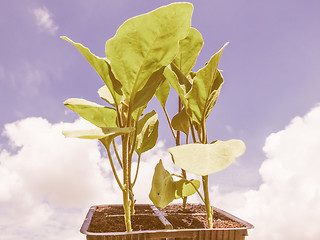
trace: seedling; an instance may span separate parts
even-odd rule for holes
[[[174,60],[167,68],[166,80],[159,89],[156,94],[166,114],[173,135],[177,140],[178,136],[175,132],[183,132],[186,136],[186,144],[177,146],[169,149],[174,164],[184,170],[181,175],[171,174],[164,169],[161,160],[156,167],[153,179],[152,189],[149,196],[155,205],[163,208],[176,198],[186,196],[196,192],[199,194],[206,207],[208,224],[209,228],[213,228],[213,219],[209,196],[208,175],[222,170],[230,165],[235,159],[243,154],[245,150],[245,144],[240,140],[218,141],[214,141],[208,144],[206,121],[214,106],[220,93],[224,81],[221,71],[217,69],[219,61],[226,44],[215,54],[211,58],[202,69],[196,72],[191,72],[194,66],[198,55],[203,44],[201,34],[195,29],[191,29],[187,37],[180,41],[178,54]],[[182,106],[179,106],[179,112],[170,120],[165,109],[166,101],[170,87],[168,87],[169,83],[174,88],[178,95]],[[184,194],[176,195],[177,191],[173,186],[177,184],[173,180],[173,176],[178,176],[181,180],[188,190]],[[199,185],[197,180],[187,180],[185,172],[193,173],[202,177],[203,195],[198,191]],[[189,136],[190,132],[193,143],[189,143]],[[162,183],[158,181],[160,178],[167,180]]]
[[[134,193],[133,188],[137,178],[142,153],[148,151],[155,145],[158,135],[158,123],[157,114],[153,111],[143,116],[144,110],[156,91],[166,78],[165,73],[167,67],[174,59],[177,54],[179,46],[179,41],[186,37],[190,29],[193,6],[188,3],[175,3],[128,20],[118,29],[114,37],[106,41],[106,58],[101,58],[91,53],[89,49],[78,43],[74,42],[66,37],[61,37],[73,44],[84,56],[101,77],[105,84],[98,92],[101,98],[106,101],[107,106],[101,105],[81,99],[68,99],[63,103],[75,112],[98,127],[92,130],[68,131],[62,133],[67,137],[73,137],[89,139],[98,139],[106,149],[114,176],[123,194],[123,204],[125,215],[126,231],[132,231],[131,222],[131,216],[134,212]],[[121,180],[116,172],[115,161],[122,169],[123,180]],[[137,169],[134,175],[131,168],[134,160],[137,160]],[[119,136],[121,142],[120,147],[114,139]],[[116,157],[112,156],[112,147]],[[121,147],[122,152],[117,151]]]

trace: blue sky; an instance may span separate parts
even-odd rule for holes
[[[319,29],[320,17],[319,13],[320,5],[319,1],[285,1],[222,0],[210,1],[192,1],[194,8],[192,25],[201,32],[205,42],[194,70],[201,68],[226,42],[230,42],[224,52],[219,66],[223,71],[225,83],[217,103],[208,120],[208,135],[210,140],[240,138],[246,143],[247,151],[237,162],[227,169],[210,177],[211,183],[219,188],[220,194],[231,194],[238,191],[258,190],[266,181],[259,170],[267,158],[266,139],[271,134],[284,130],[295,116],[304,116],[320,103],[320,67],[320,33]],[[0,63],[0,107],[1,111],[0,126],[0,157],[0,166],[7,166],[8,156],[15,157],[28,141],[19,141],[23,136],[13,134],[29,126],[22,123],[30,119],[30,129],[34,129],[34,136],[45,129],[53,129],[55,125],[77,121],[78,117],[63,106],[63,101],[71,97],[78,97],[103,104],[97,93],[103,82],[82,56],[68,43],[58,37],[64,35],[88,47],[96,55],[104,57],[105,42],[113,36],[120,25],[127,19],[147,12],[174,1],[146,0],[131,1],[127,0],[111,1],[94,0],[90,1],[51,1],[29,0],[23,1],[14,0],[3,3],[0,9],[1,46]],[[161,150],[173,146],[173,141],[165,121],[162,122],[159,137],[161,141]],[[160,116],[160,123],[164,116],[157,101],[152,101],[148,108],[157,110]],[[176,97],[171,95],[169,113],[175,113]],[[32,117],[41,117],[43,121],[48,121],[47,127],[37,129],[38,120]],[[48,201],[47,207],[52,205],[50,200],[38,198],[39,202]],[[15,168],[11,165],[5,171],[16,172]],[[7,203],[3,200],[0,207],[5,207]],[[54,149],[56,144],[48,140]],[[79,206],[90,204],[89,200]],[[89,145],[93,149],[99,145]]]

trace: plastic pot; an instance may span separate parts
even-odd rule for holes
[[[104,231],[104,227],[108,229],[117,223],[123,222],[123,212],[122,205],[116,204],[114,205],[100,205],[92,206],[89,210],[85,220],[81,228],[80,232],[86,235],[87,240],[147,240],[151,239],[156,240],[180,240],[184,239],[205,240],[244,240],[248,233],[247,229],[253,229],[253,225],[234,216],[220,209],[213,207],[214,215],[220,217],[215,221],[219,226],[219,222],[230,221],[239,226],[237,227],[226,227],[222,228],[216,227],[212,229],[202,228],[198,228],[192,225],[196,225],[197,220],[191,220],[205,218],[205,212],[203,211],[192,213],[167,212],[159,209],[152,205],[142,204],[135,204],[136,212],[132,217],[132,222],[136,222],[141,229],[130,232],[125,232],[124,225],[122,231],[118,232]],[[182,218],[181,223],[191,221],[191,227],[194,229],[178,229],[181,228],[180,223],[173,223],[173,219],[177,217]],[[140,222],[151,223],[157,223],[159,229],[149,229],[139,224]],[[102,222],[98,223],[95,216],[99,215],[102,216]]]

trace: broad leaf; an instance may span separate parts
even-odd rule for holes
[[[111,105],[115,106],[115,104],[114,100],[110,91],[106,85],[102,86],[104,87],[99,88],[98,93],[101,99],[105,100],[107,102]]]
[[[152,181],[152,187],[149,196],[150,199],[156,207],[164,208],[171,202],[175,199],[175,184],[172,177],[170,173],[164,169],[161,159],[157,165],[156,164],[154,175]]]
[[[75,98],[70,98],[65,101],[64,104],[66,106],[71,110],[76,112],[82,117],[92,123],[98,127],[102,128],[103,127],[117,127],[116,120],[117,115],[115,109],[106,107],[86,100],[85,99]]]
[[[191,23],[191,16],[193,9],[192,4],[186,3],[175,3],[170,5],[159,8],[149,13],[138,16],[128,20],[119,28],[115,36],[106,42],[106,55],[109,60],[113,72],[115,76],[122,83],[122,89],[131,108],[134,105],[135,95],[145,87],[153,73],[166,66],[172,62],[177,53],[179,40],[184,39],[187,35],[189,31]]]
[[[154,147],[157,141],[158,135],[158,126],[159,124],[157,114],[154,110],[143,117],[143,118],[139,120],[137,128],[137,135],[136,146],[135,151],[136,151],[138,155],[140,155],[144,152],[148,151]]]
[[[180,85],[178,78],[174,71],[173,71],[168,67],[167,67],[164,72],[164,75],[169,82],[170,84],[175,90],[179,96],[185,108],[188,108],[188,103],[185,97],[186,93],[186,90],[184,86],[182,85]],[[172,63],[171,65],[173,65]]]
[[[215,81],[214,79],[214,84],[212,87],[212,89],[207,101],[205,108],[205,118],[207,118],[211,112],[215,104],[220,93],[220,91],[224,81],[222,75],[220,71],[218,71],[216,77]]]
[[[170,153],[175,164],[181,168],[187,171],[198,175],[205,176],[222,170],[229,166],[236,158],[242,155],[245,151],[245,144],[240,140],[233,139],[228,141],[216,141],[211,144],[199,144],[199,143],[183,145],[171,148],[168,150]]]
[[[197,192],[197,191],[195,190],[200,188],[200,181],[198,180],[193,180],[189,181],[184,179],[181,179],[181,180],[174,182],[175,186],[175,198],[177,199],[190,196]],[[191,182],[193,183],[190,183]]]
[[[86,130],[76,130],[62,131],[63,135],[66,137],[74,138],[91,139],[101,139],[110,136],[116,137],[116,136],[129,133],[135,130],[134,129],[133,127],[129,127],[127,128],[101,128]]]
[[[119,104],[121,100],[122,93],[121,90],[121,86],[120,82],[116,79],[115,78],[112,72],[109,64],[106,59],[98,57],[92,53],[91,52],[90,50],[79,43],[75,43],[70,39],[64,36],[61,37],[61,38],[73,44],[83,55],[91,65],[97,72],[104,82],[108,88],[115,102]]]
[[[186,76],[190,73],[196,62],[197,57],[203,45],[203,40],[200,32],[194,28],[191,28],[189,33],[187,37],[179,42],[179,51],[173,62],[177,67],[183,74],[185,76]]]
[[[222,83],[220,85],[215,82],[218,78],[219,81],[221,79],[217,77],[219,71],[217,67],[224,48],[228,44],[225,44],[210,60],[205,67],[201,69],[197,72],[195,77],[193,80],[192,88],[186,96],[190,108],[192,112],[192,119],[199,124],[205,119],[206,115],[206,108],[209,104],[208,102],[213,98],[212,94],[216,89],[216,94],[220,93],[218,90]]]
[[[166,79],[162,84],[157,90],[155,94],[156,97],[162,106],[164,109],[170,92],[170,87],[171,89],[169,81]]]
[[[135,110],[145,105],[151,100],[159,86],[164,82],[165,78],[163,74],[164,68],[165,67],[162,68],[151,75],[151,76],[144,87],[145,88],[143,88],[137,92],[134,98],[133,105],[133,110]]]
[[[178,113],[172,118],[172,123],[171,121],[173,128],[177,131],[181,131],[185,133],[187,136],[189,133],[190,126],[189,121],[189,117],[186,112],[185,108],[183,108],[183,110]]]

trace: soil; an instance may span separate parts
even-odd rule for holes
[[[182,210],[181,205],[177,204],[172,204],[163,209],[158,209],[164,214],[166,219],[171,223],[174,229],[191,229],[208,228],[207,224],[205,206],[200,204],[187,204],[186,210]],[[108,232],[126,232],[123,214],[123,208],[120,204],[119,206],[101,206],[97,208],[93,215],[88,231],[97,233]],[[133,231],[150,230],[155,230],[164,229],[164,225],[162,223],[152,210],[149,205],[135,205],[135,215],[132,215],[132,225]],[[244,225],[226,217],[217,212],[214,212],[214,219],[213,228],[236,228],[245,227]]]

